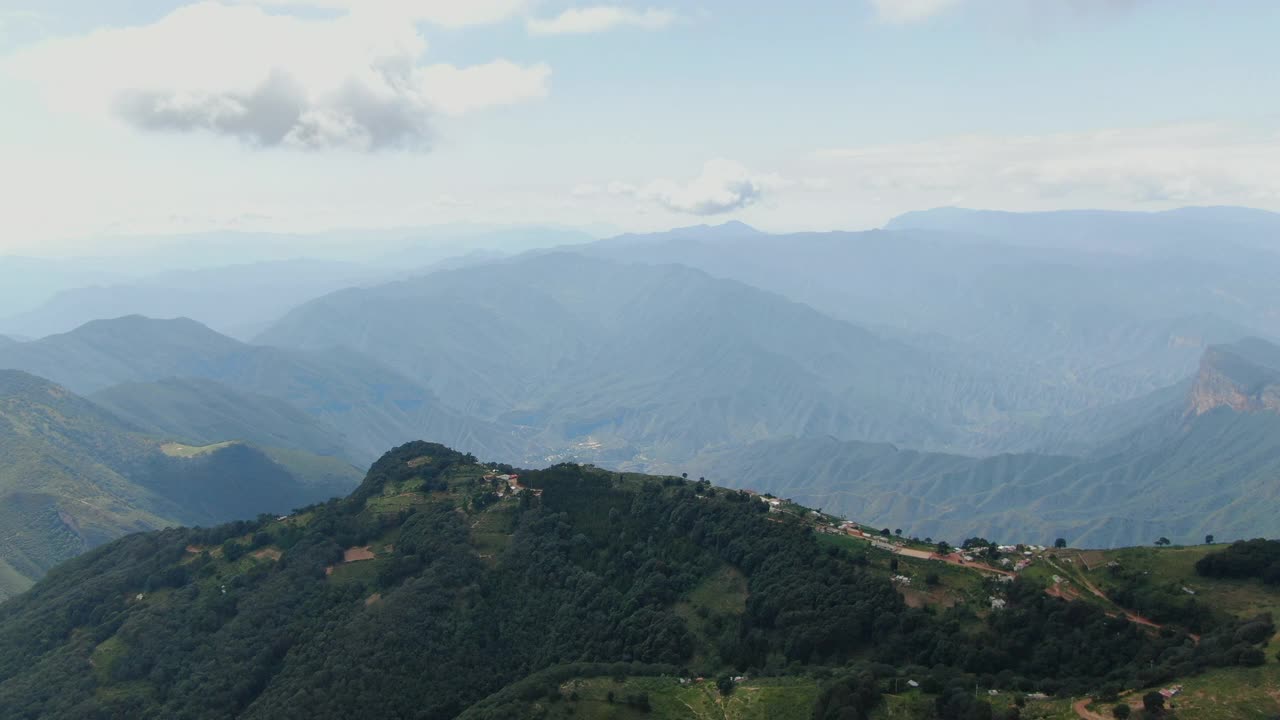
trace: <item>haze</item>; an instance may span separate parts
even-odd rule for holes
[[[959,719],[1272,717],[1280,708],[1274,612],[1280,612],[1280,152],[1280,3],[1239,0],[843,0],[839,2],[560,0],[0,0],[0,718],[618,718]]]

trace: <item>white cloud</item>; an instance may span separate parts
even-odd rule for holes
[[[1013,13],[1039,15],[1046,14],[1057,22],[1072,16],[1104,15],[1131,10],[1148,0],[988,0],[984,3],[971,0],[869,0],[880,20],[891,24],[904,24],[925,21],[941,14],[954,7],[966,2],[972,6],[999,13]]]
[[[526,22],[529,33],[542,35],[563,34],[581,34],[601,32],[621,27],[632,27],[650,30],[662,29],[677,21],[680,17],[674,12],[666,9],[652,8],[637,10],[613,6],[593,6],[595,7],[574,8],[566,10],[554,18],[544,19],[531,18]]]
[[[421,69],[418,80],[420,87],[428,98],[433,98],[435,107],[448,114],[459,115],[478,109],[546,96],[551,69],[543,63],[527,66],[518,65],[505,60],[497,60],[487,64],[460,68],[450,65],[433,65]]]
[[[843,191],[869,193],[918,207],[941,204],[964,204],[1015,209],[1058,207],[1161,207],[1195,204],[1248,204],[1271,208],[1280,203],[1280,132],[1221,125],[1187,125],[1012,137],[974,136],[957,137],[914,143],[820,150],[816,156],[844,178]]]
[[[699,175],[691,181],[684,182],[666,179],[658,179],[641,186],[619,181],[610,182],[602,191],[610,195],[630,197],[657,204],[672,212],[699,215],[714,215],[743,209],[759,202],[773,192],[798,186],[808,189],[812,180],[801,183],[770,173],[757,173],[736,162],[717,158],[705,163]],[[597,185],[575,187],[576,195],[600,193]]]
[[[457,208],[469,206],[470,202],[459,198],[455,195],[451,193],[441,193],[435,197],[434,205],[444,208]]]
[[[959,3],[961,0],[871,0],[879,18],[885,22],[896,23],[906,23],[922,21],[934,16]]]
[[[297,8],[328,10],[377,17],[426,22],[447,27],[458,27],[496,23],[509,19],[526,9],[529,4],[529,0],[235,0],[242,4],[284,9]]]
[[[198,131],[237,137],[254,145],[369,150],[390,147],[428,147],[432,140],[430,120],[434,113],[454,114],[546,96],[550,70],[545,64],[522,66],[503,60],[467,67],[420,63],[428,44],[413,23],[383,15],[356,13],[321,19],[269,14],[259,7],[203,1],[177,10],[153,24],[139,27],[99,30],[84,36],[50,41],[17,52],[2,68],[39,85],[49,103],[59,108],[94,115],[109,114],[141,130]]]

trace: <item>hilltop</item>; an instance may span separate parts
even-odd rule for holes
[[[1195,639],[1175,626],[1157,634],[1101,606],[1055,598],[1030,577],[1001,582],[954,564],[916,575],[922,587],[936,574],[938,597],[917,593],[909,603],[892,576],[929,568],[928,561],[886,553],[864,542],[819,530],[835,520],[793,505],[774,510],[755,496],[678,478],[622,474],[573,464],[532,471],[488,464],[436,444],[414,442],[383,455],[351,497],[305,508],[287,517],[129,536],[60,566],[28,593],[0,606],[0,705],[47,719],[94,716],[323,718],[356,716],[450,718],[685,716],[694,703],[732,717],[867,717],[903,703],[948,709],[944,717],[976,717],[1022,693],[1075,696],[1096,689],[1145,687],[1240,662],[1271,637],[1272,626],[1223,614],[1209,617]]]
[[[329,459],[261,448],[237,441],[195,448],[147,435],[104,409],[56,384],[19,371],[0,370],[0,519],[0,596],[8,596],[24,589],[58,563],[125,534],[183,524],[210,525],[269,512],[280,512],[349,491],[356,479],[352,466]]]

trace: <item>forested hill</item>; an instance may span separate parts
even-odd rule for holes
[[[975,686],[1075,694],[1106,685],[1139,687],[1238,660],[1247,648],[1272,635],[1265,623],[1245,633],[1233,618],[1217,618],[1198,643],[1172,628],[1157,635],[1093,605],[1051,598],[1032,582],[992,583],[978,592],[1004,600],[1002,611],[962,606],[942,612],[912,607],[865,551],[823,542],[806,513],[772,512],[754,496],[671,477],[620,475],[587,466],[563,465],[530,472],[486,465],[437,444],[409,443],[381,457],[354,494],[282,518],[129,536],[58,567],[28,593],[0,606],[0,706],[8,718],[208,718],[529,717],[558,702],[578,702],[558,684],[566,677],[625,675],[720,677],[729,692],[737,675],[828,678],[814,710],[815,717],[865,718],[904,684],[908,672],[923,678],[942,718],[991,717]],[[651,700],[638,695],[618,699],[643,716]]]

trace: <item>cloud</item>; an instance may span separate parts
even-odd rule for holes
[[[938,14],[959,3],[961,0],[871,0],[880,20],[891,23],[908,23],[922,21]]]
[[[143,131],[202,132],[234,137],[259,147],[283,146],[310,149],[343,148],[368,151],[386,148],[428,148],[432,140],[431,118],[436,114],[457,115],[488,107],[545,97],[551,71],[544,63],[525,66],[502,60],[466,67],[421,63],[428,45],[413,22],[385,15],[357,13],[321,18],[269,14],[260,7],[203,2],[181,8],[149,26],[98,30],[88,35],[46,42],[16,53],[3,68],[38,85],[49,103],[62,109],[92,115],[109,114]],[[428,3],[403,3],[424,12]]]
[[[529,6],[529,0],[235,0],[240,4],[283,9],[292,8],[329,11],[429,23],[447,27],[459,27],[497,23],[508,19],[524,11]]]
[[[1060,19],[1062,12],[1084,15],[1094,15],[1131,10],[1148,0],[1035,0],[1029,3],[1022,0],[990,0],[980,3],[969,0],[869,0],[878,18],[885,23],[904,24],[926,21],[966,2],[1001,13],[1017,12],[1038,14],[1045,13]]]
[[[1280,133],[1275,129],[1252,129],[1236,126],[1209,124],[1008,137],[964,136],[917,143],[826,149],[815,155],[843,178],[841,190],[907,199],[917,207],[939,204],[967,204],[1012,208],[1087,206],[1130,207],[1199,204],[1249,204],[1273,208],[1280,200]]]
[[[649,8],[642,11],[613,6],[596,6],[590,7],[569,9],[552,18],[546,19],[531,18],[526,21],[529,33],[537,35],[572,34],[583,34],[601,32],[623,27],[631,27],[649,30],[663,29],[677,21],[680,17],[673,11],[655,8]]]
[[[600,194],[629,197],[657,204],[672,212],[697,215],[715,215],[743,209],[759,202],[775,191],[796,187],[811,189],[813,181],[798,183],[775,174],[754,172],[738,163],[721,158],[705,163],[699,176],[687,182],[659,179],[640,186],[615,180],[602,188],[596,185],[578,185],[573,192],[578,197]]]
[[[446,114],[459,115],[483,108],[525,100],[541,98],[547,95],[551,68],[543,63],[523,66],[504,60],[497,60],[487,64],[460,68],[450,65],[434,65],[421,69],[418,79],[421,88],[428,98],[434,98],[434,106]]]

